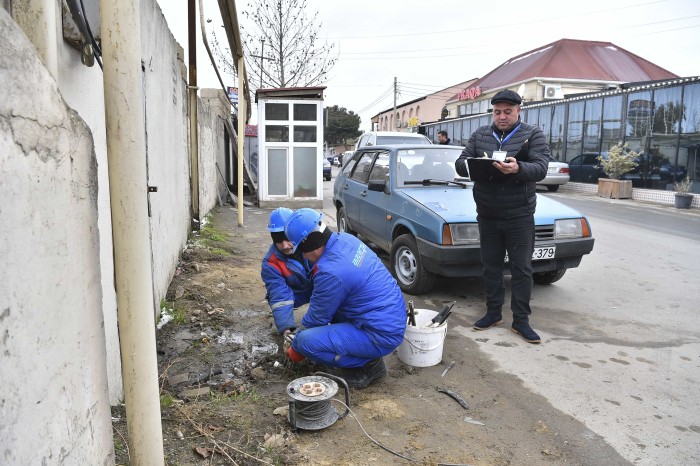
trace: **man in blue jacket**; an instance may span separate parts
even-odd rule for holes
[[[406,326],[406,310],[403,296],[395,280],[374,252],[354,236],[344,233],[332,233],[321,220],[322,215],[315,210],[303,208],[293,213],[287,221],[284,231],[295,248],[314,264],[313,273],[313,291],[308,309],[301,322],[301,329],[293,339],[288,354],[291,360],[298,361],[305,357],[315,362],[335,368],[340,368],[339,375],[344,378],[350,387],[361,389],[386,376],[387,370],[382,358],[396,349],[402,341]]]
[[[261,268],[261,276],[267,290],[267,299],[272,311],[273,317],[278,333],[286,336],[295,330],[294,309],[308,303],[312,293],[311,270],[311,263],[303,257],[300,251],[295,251],[293,245],[287,238],[284,231],[285,222],[292,215],[293,211],[287,208],[278,208],[271,212],[268,226],[273,242],[263,260]]]
[[[486,155],[494,159],[493,166],[506,176],[494,181],[474,181],[473,194],[476,205],[486,297],[486,315],[474,324],[474,329],[483,330],[502,323],[501,310],[504,303],[505,289],[503,277],[505,255],[507,251],[511,274],[511,307],[513,314],[512,330],[529,343],[540,343],[541,339],[528,323],[531,310],[529,303],[533,284],[531,262],[535,238],[534,216],[536,201],[536,183],[546,176],[550,151],[547,141],[539,127],[522,122],[519,117],[521,97],[513,90],[504,90],[495,94],[491,101],[493,108],[493,123],[479,128],[472,134],[455,165],[457,173],[462,176],[469,176],[467,159]]]

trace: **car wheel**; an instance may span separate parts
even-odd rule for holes
[[[329,176],[325,177],[326,182],[327,181],[330,181],[332,177],[331,176],[330,174]]]
[[[409,234],[405,234],[398,237],[392,244],[390,256],[391,270],[397,281],[402,291],[414,295],[422,294],[428,291],[433,287],[436,277],[434,273],[430,272],[423,267],[421,259],[415,238]]]
[[[547,188],[549,192],[555,192],[559,189],[559,185],[547,185]]]
[[[553,283],[557,281],[563,277],[566,271],[566,269],[557,270],[544,272],[533,273],[533,280],[535,284],[542,285],[548,285]]]
[[[352,235],[356,235],[356,232],[349,227],[349,223],[344,207],[342,207],[338,210],[337,219],[337,228],[338,232],[344,232]]]

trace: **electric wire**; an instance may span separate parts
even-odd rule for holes
[[[298,418],[301,418],[310,422],[316,422],[325,419],[331,411],[332,407],[330,400],[323,400],[319,401],[294,401],[297,407],[296,414]]]
[[[101,48],[97,42],[91,29],[89,23],[85,10],[83,0],[80,0],[80,5],[83,17],[89,37],[85,39],[89,39],[92,45],[93,49],[93,54],[101,70],[103,70],[103,66],[101,58],[102,54]]]
[[[411,462],[420,462],[420,460],[408,457],[392,450],[389,448],[383,445],[369,435],[360,422],[358,418],[348,405],[343,402],[339,400],[334,398],[332,400],[340,404],[346,408],[355,420],[362,431],[367,437],[369,439],[375,444],[386,451],[394,455]]]

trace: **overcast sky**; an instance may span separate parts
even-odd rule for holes
[[[361,115],[361,129],[369,131],[371,117],[393,106],[393,79],[398,79],[399,104],[458,83],[483,76],[510,58],[563,38],[610,42],[680,76],[700,76],[700,0],[589,0],[578,2],[565,2],[558,0],[501,1],[496,3],[461,0],[424,1],[410,0],[307,0],[307,14],[321,24],[321,36],[336,45],[338,60],[326,83],[325,106],[338,105]],[[157,0],[176,39],[187,51],[187,2],[183,0]],[[220,87],[218,80],[209,66],[206,51],[198,38],[198,79],[200,87]],[[207,28],[221,28],[217,0],[204,0],[204,18],[213,20]],[[236,2],[241,23],[246,24],[241,13],[249,2]],[[231,76],[223,76],[225,85],[236,85]]]

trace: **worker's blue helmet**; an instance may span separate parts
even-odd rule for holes
[[[273,232],[283,232],[285,228],[285,224],[288,218],[292,215],[293,212],[290,208],[281,207],[272,211],[270,215],[268,226],[268,231]]]
[[[301,208],[294,212],[287,220],[285,227],[285,234],[296,250],[300,243],[311,233],[315,231],[321,232],[326,229],[326,225],[321,220],[322,214],[311,208]]]

